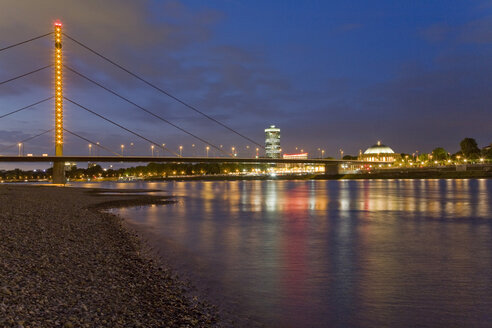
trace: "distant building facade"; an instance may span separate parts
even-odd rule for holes
[[[308,159],[308,153],[300,153],[298,154],[283,154],[283,159]]]
[[[280,129],[275,126],[276,125],[271,125],[269,128],[265,129],[265,143],[266,157],[271,158],[280,158],[281,149],[280,144]]]
[[[397,160],[401,155],[395,153],[391,148],[387,146],[382,144],[378,140],[377,144],[370,147],[362,154],[359,157],[360,160],[368,161],[381,162],[393,162]]]

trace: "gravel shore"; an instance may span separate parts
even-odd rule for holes
[[[64,187],[13,185],[0,185],[0,327],[219,327],[215,308],[206,304],[191,296],[186,285],[142,252],[142,246],[135,234],[123,227],[121,219],[114,215],[103,213],[98,209],[103,207],[169,201],[151,197],[128,195],[117,195],[105,196],[83,189]]]

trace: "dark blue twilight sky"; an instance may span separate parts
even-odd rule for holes
[[[123,1],[119,0],[59,1],[28,1],[4,0],[0,6],[0,47],[51,31],[54,19],[61,19],[67,33],[248,136],[263,143],[263,129],[272,123],[282,128],[282,146],[285,152],[294,152],[297,146],[316,155],[318,147],[333,157],[343,147],[345,154],[355,154],[380,139],[398,152],[431,151],[433,147],[442,146],[451,152],[455,152],[462,137],[475,137],[481,147],[492,142],[492,1],[393,1],[279,1],[224,0],[208,1]],[[241,156],[248,156],[246,141],[189,110],[101,60],[72,42],[64,40],[65,62],[85,74],[114,89],[140,104],[210,141],[228,148],[235,146]],[[65,71],[65,92],[68,97],[136,131],[177,151],[179,145],[184,145],[184,155],[204,154],[204,145],[172,127],[160,122],[70,73]],[[133,154],[150,154],[149,144],[69,104],[65,104],[65,128],[117,150],[133,141]],[[52,41],[49,37],[0,53],[0,82],[50,63],[52,53]],[[53,104],[47,103],[0,120],[0,148],[9,145],[53,126]],[[52,87],[52,72],[48,70],[8,84],[0,85],[0,112],[4,113],[25,106],[50,95]],[[54,153],[52,134],[25,144],[25,152]],[[87,154],[87,143],[68,135],[65,142],[66,154]],[[17,153],[16,147],[4,152]]]

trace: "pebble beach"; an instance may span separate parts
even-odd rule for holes
[[[106,195],[95,190],[66,187],[23,185],[0,185],[0,327],[219,327],[216,308],[191,295],[188,287],[167,268],[162,266],[150,256],[135,232],[125,226],[119,217],[102,211],[103,208],[131,205],[170,202],[161,197],[126,195]]]

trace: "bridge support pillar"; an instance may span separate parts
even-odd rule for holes
[[[328,163],[330,164],[325,164],[325,175],[333,176],[338,175],[340,174],[339,165],[340,164],[334,163]]]
[[[53,163],[53,180],[52,180],[54,184],[64,184],[66,183],[65,170],[64,161],[56,161],[54,162]]]

